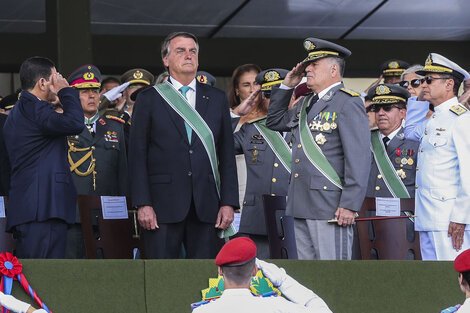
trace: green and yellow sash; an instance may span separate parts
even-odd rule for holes
[[[301,109],[299,121],[300,137],[301,144],[304,152],[312,165],[316,168],[332,183],[339,188],[342,189],[342,184],[339,176],[324,155],[320,148],[315,141],[308,126],[307,116],[306,109],[313,95],[310,95],[303,101]]]
[[[176,113],[184,119],[184,120],[198,136],[203,144],[209,158],[211,165],[213,174],[216,184],[217,192],[220,199],[220,177],[218,169],[218,163],[214,139],[212,131],[197,111],[193,108],[191,106],[181,93],[176,90],[173,85],[167,82],[153,86],[157,91]]]
[[[266,140],[268,144],[286,170],[291,174],[292,158],[292,154],[291,150],[286,142],[279,132],[271,130],[272,129],[267,128],[266,123],[266,119],[264,119],[253,123],[256,128]]]
[[[373,155],[378,168],[382,176],[387,187],[395,199],[396,198],[411,198],[403,182],[398,175],[386,152],[386,150],[382,140],[380,138],[378,130],[371,132],[371,143]]]

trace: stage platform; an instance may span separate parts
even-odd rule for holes
[[[54,313],[112,313],[160,313],[191,312],[190,304],[201,300],[201,290],[208,287],[208,278],[217,277],[217,270],[212,260],[20,260],[23,264],[23,272],[38,295]],[[458,286],[457,275],[451,262],[393,261],[310,261],[276,260],[275,263],[285,268],[290,275],[313,290],[325,300],[334,313],[386,313],[407,312],[420,313],[439,312],[443,309],[464,301],[464,297]],[[32,299],[27,296],[17,281],[13,283],[13,295],[32,304]]]

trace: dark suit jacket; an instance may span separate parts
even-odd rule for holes
[[[216,146],[221,184],[220,201],[218,198],[209,158],[201,141],[193,130],[191,143],[188,142],[184,121],[164,100],[153,87],[145,90],[138,95],[133,112],[129,148],[129,165],[131,181],[131,191],[133,204],[137,206],[148,205],[152,206],[156,213],[158,222],[171,223],[183,221],[187,215],[193,198],[198,218],[203,222],[214,223],[220,206],[227,205],[238,208],[238,188],[233,139],[228,101],[224,92],[208,85],[197,83],[196,90],[196,109],[203,118],[212,131]]]
[[[70,88],[64,88],[58,94],[64,110],[63,114],[56,113],[50,103],[40,100],[35,96],[26,91],[22,91],[20,99],[10,113],[4,128],[5,140],[12,168],[11,183],[8,205],[7,230],[17,225],[35,221],[43,221],[54,218],[61,219],[69,223],[73,223],[75,219],[76,191],[71,176],[67,159],[67,149],[66,136],[80,133],[84,127],[83,119],[83,113],[77,91]]]
[[[7,115],[0,113],[0,196],[8,195],[9,188],[10,184],[10,164],[4,140],[3,132],[3,128],[7,118]]]

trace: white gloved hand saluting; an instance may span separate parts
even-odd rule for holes
[[[331,313],[331,311],[323,300],[311,290],[307,288],[288,275],[284,269],[279,267],[275,264],[256,259],[256,266],[262,271],[263,275],[269,279],[273,284],[276,287],[280,290],[283,296],[292,302],[299,304],[303,306],[315,308],[315,312],[322,313]]]
[[[115,87],[103,94],[109,101],[113,101],[117,99],[122,96],[122,91],[123,91],[129,86],[129,82],[127,82],[125,83],[120,85],[116,87]]]
[[[4,293],[0,292],[0,305],[5,308],[6,308],[11,311],[21,313],[26,313],[30,306],[30,304],[24,302],[17,299],[10,295],[5,295]]]

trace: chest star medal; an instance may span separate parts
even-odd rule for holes
[[[315,140],[318,145],[322,145],[326,143],[327,141],[327,140],[323,134],[321,133],[317,135],[316,134]]]
[[[404,170],[402,169],[396,171],[399,177],[403,180],[406,178],[406,174]]]

